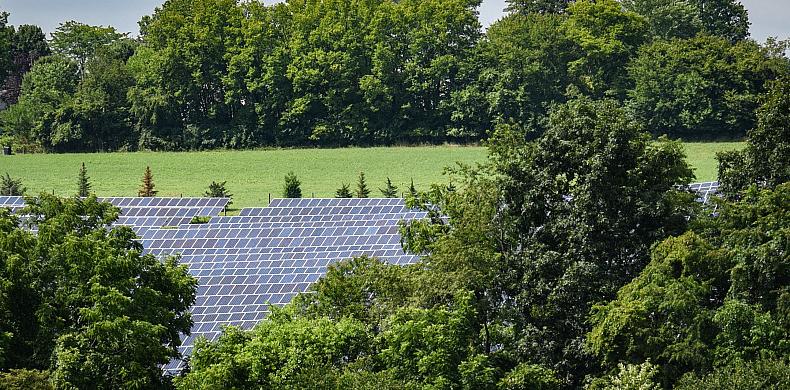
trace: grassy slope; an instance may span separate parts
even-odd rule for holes
[[[160,196],[201,196],[212,180],[228,182],[227,187],[234,195],[234,207],[266,205],[269,192],[275,198],[281,194],[284,174],[292,170],[300,177],[304,196],[330,197],[343,181],[354,187],[360,171],[364,171],[373,196],[379,195],[378,189],[388,175],[395,184],[405,191],[412,177],[417,188],[425,188],[428,184],[447,181],[442,169],[457,162],[470,163],[483,160],[487,151],[481,147],[444,146],[440,147],[414,147],[284,150],[198,152],[190,153],[128,153],[0,156],[0,173],[8,172],[13,177],[21,177],[30,194],[45,191],[70,196],[76,187],[76,178],[80,163],[85,162],[95,192],[100,196],[135,196],[146,165],[150,165],[154,175],[154,181]],[[716,180],[715,152],[743,147],[741,143],[692,143],[687,145],[688,155],[700,181]]]

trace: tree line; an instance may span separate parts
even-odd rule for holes
[[[185,150],[274,146],[326,146],[483,141],[492,135],[496,126],[517,126],[532,139],[547,131],[549,109],[576,96],[615,99],[652,134],[687,138],[741,137],[756,124],[756,109],[769,81],[788,73],[787,42],[771,40],[761,45],[749,39],[747,11],[736,0],[509,0],[509,14],[483,31],[477,17],[480,0],[295,0],[268,6],[258,1],[212,0],[169,0],[140,21],[140,36],[134,39],[111,28],[65,21],[48,40],[38,26],[8,26],[5,12],[0,17],[0,79],[6,79],[2,99],[12,106],[0,114],[3,142],[25,151]]]

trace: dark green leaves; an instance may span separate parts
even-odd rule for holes
[[[175,259],[160,260],[150,255],[143,256],[133,233],[127,228],[108,229],[108,225],[116,219],[118,210],[108,204],[98,203],[95,198],[61,200],[43,193],[24,210],[39,229],[35,236],[19,226],[19,221],[5,212],[0,213],[0,223],[4,230],[0,239],[0,310],[3,320],[0,331],[10,337],[3,345],[3,368],[52,369],[51,381],[59,388],[109,388],[156,387],[164,383],[160,366],[177,357],[181,333],[189,333],[192,323],[188,310],[194,301],[196,282]]]

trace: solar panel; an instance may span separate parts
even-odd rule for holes
[[[704,204],[708,203],[711,197],[717,195],[719,190],[720,184],[717,180],[712,182],[706,182],[689,184],[688,188],[689,190],[697,193],[698,195],[697,201]]]
[[[178,253],[199,282],[197,301],[193,309],[194,325],[191,336],[184,339],[181,353],[190,354],[194,338],[201,335],[213,339],[218,336],[222,325],[229,324],[250,328],[264,318],[271,305],[285,305],[298,293],[307,291],[310,285],[326,272],[326,268],[337,261],[363,255],[374,256],[393,264],[408,264],[416,262],[418,258],[403,251],[398,229],[401,221],[426,217],[425,213],[407,208],[402,199],[275,199],[269,207],[243,209],[239,216],[213,218],[206,224],[181,226],[175,229],[148,229],[140,239],[148,252],[159,256]],[[166,368],[176,373],[181,366],[179,362],[174,362]]]

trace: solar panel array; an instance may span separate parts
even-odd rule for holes
[[[299,292],[304,292],[325,273],[328,266],[338,261],[362,255],[373,256],[392,264],[411,264],[419,259],[403,251],[398,229],[401,222],[424,218],[427,213],[407,208],[402,199],[276,199],[267,207],[245,208],[236,216],[219,216],[229,200],[217,198],[123,198],[101,198],[120,208],[122,212],[117,224],[131,226],[138,234],[146,252],[159,256],[178,254],[199,282],[195,304],[192,308],[194,324],[191,335],[185,338],[180,349],[184,356],[191,354],[195,338],[202,336],[215,340],[224,325],[234,325],[249,329],[262,320],[268,312],[270,305],[285,305]],[[700,202],[705,202],[718,191],[718,182],[690,184],[689,189],[700,193]],[[9,207],[16,211],[24,205],[22,197],[0,197],[0,207]],[[165,368],[168,373],[177,373],[182,369],[183,361],[173,361]],[[206,224],[188,224],[196,216],[212,216]]]
[[[229,198],[168,198],[146,197],[111,197],[109,198],[99,198],[100,201],[108,202],[120,208],[121,213],[115,224],[129,226],[133,228],[139,236],[143,234],[150,228],[173,227],[188,224],[196,216],[214,217],[220,214],[229,202]]]
[[[0,207],[9,208],[12,212],[16,212],[21,209],[25,206],[25,202],[23,197],[17,196],[0,196]]]
[[[392,264],[410,264],[417,261],[417,257],[403,252],[399,230],[399,222],[423,218],[426,213],[408,209],[402,199],[274,199],[269,207],[242,209],[239,216],[213,217],[209,223],[183,226],[177,229],[150,229],[143,234],[141,240],[147,252],[157,255],[181,253],[181,261],[189,266],[190,271],[199,281],[196,302],[192,309],[194,324],[191,335],[184,339],[181,350],[185,356],[190,354],[195,338],[202,336],[213,339],[219,335],[224,325],[233,325],[248,329],[262,320],[269,311],[269,305],[285,305],[299,292],[304,292],[325,273],[328,266],[341,260],[363,255],[373,256]],[[176,373],[181,367],[181,362],[175,361],[165,369]]]
[[[229,198],[166,198],[144,197],[111,197],[97,199],[101,201],[111,203],[120,209],[120,215],[115,225],[130,226],[139,236],[150,228],[173,227],[188,224],[197,216],[215,217],[221,213],[229,202]],[[12,212],[19,212],[25,205],[24,198],[17,196],[0,196],[0,207],[10,208]]]
[[[697,192],[698,196],[698,201],[704,204],[707,204],[711,197],[716,195],[718,192],[720,184],[717,180],[713,182],[709,182],[695,183],[689,185],[689,190]]]

